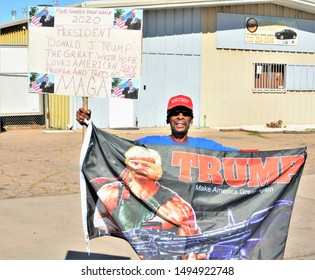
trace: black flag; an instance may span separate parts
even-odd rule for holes
[[[291,215],[298,186],[306,158],[306,148],[271,151],[245,152],[225,152],[189,147],[158,145],[143,145],[123,139],[98,129],[91,123],[88,129],[81,151],[81,185],[84,228],[87,239],[108,235],[126,239],[140,257],[147,260],[164,259],[213,259],[217,260],[252,259],[270,260],[283,258]]]

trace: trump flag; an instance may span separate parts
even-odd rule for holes
[[[221,260],[268,260],[283,259],[290,221],[298,186],[307,155],[305,147],[285,150],[246,152],[224,152],[191,147],[141,144],[117,137],[97,128],[91,123],[87,130],[81,152],[80,163],[81,189],[83,224],[86,240],[108,235],[126,239],[141,259],[146,260],[170,259],[175,260],[198,259]]]

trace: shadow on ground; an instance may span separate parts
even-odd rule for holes
[[[130,260],[130,258],[129,257],[125,257],[110,255],[105,254],[91,253],[89,254],[86,252],[68,251],[66,255],[65,260]]]

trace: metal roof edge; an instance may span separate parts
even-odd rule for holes
[[[165,8],[188,7],[206,7],[217,6],[238,5],[261,4],[267,4],[269,3],[290,8],[315,14],[315,0],[309,0],[308,1],[302,0],[203,0],[194,1],[190,0],[167,0],[169,1],[162,0],[158,1],[148,0],[141,0],[143,1],[136,0],[132,1],[122,0],[121,1],[117,0],[100,0],[98,1],[87,1],[81,2],[81,7],[92,8],[101,8],[126,7],[132,7],[140,9],[150,9]]]
[[[0,24],[0,29],[13,26],[25,23],[27,23],[27,18],[23,18],[21,19],[17,19],[7,22],[6,22],[2,24]]]
[[[277,0],[203,0],[196,1],[182,0],[154,1],[146,0],[140,1],[136,0],[132,1],[112,1],[100,0],[98,1],[89,1],[81,2],[81,7],[94,8],[98,7],[102,8],[125,7],[131,7],[145,9],[167,8],[186,7],[192,7],[215,6],[238,5],[254,4],[263,3],[271,3]]]
[[[65,7],[73,7],[96,8],[103,8],[126,7],[131,7],[141,9],[152,9],[165,8],[188,7],[208,7],[215,6],[238,5],[261,4],[265,4],[269,3],[286,7],[297,10],[315,14],[315,0],[311,0],[307,1],[303,0],[203,0],[196,1],[188,0],[170,0],[166,1],[162,0],[158,1],[148,0],[141,0],[143,1],[136,0],[132,1],[122,0],[123,1],[115,0],[101,0],[97,1],[88,1],[80,2],[68,5]],[[21,19],[17,19],[7,22],[0,24],[0,29],[9,27],[25,23],[27,24],[28,18],[23,18]]]

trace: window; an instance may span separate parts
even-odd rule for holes
[[[261,63],[260,63],[255,63],[254,66],[255,70],[254,91],[255,92],[264,91],[268,91],[281,92],[286,91],[286,87],[285,83],[286,77],[285,78],[286,72],[286,65],[284,64]]]
[[[253,92],[276,92],[299,91],[315,91],[315,65],[293,64],[283,64],[261,63],[254,63],[255,74]]]
[[[314,91],[315,89],[315,65],[290,65],[290,63],[287,67],[287,90],[294,91]]]

